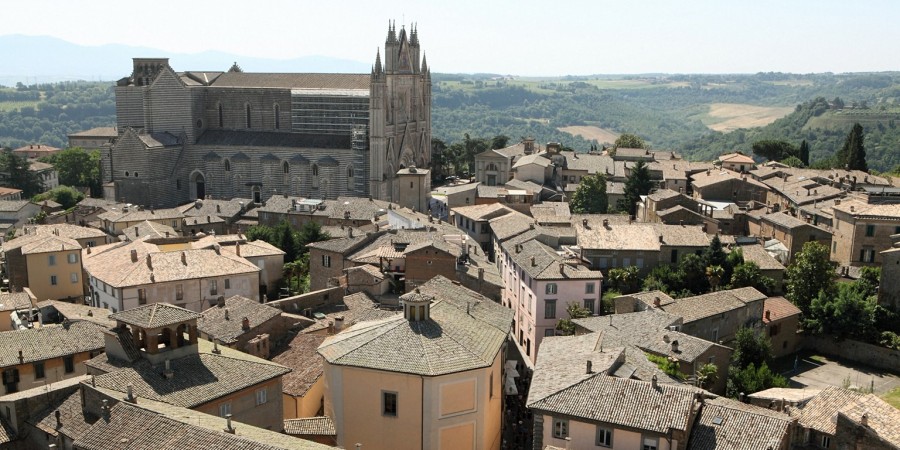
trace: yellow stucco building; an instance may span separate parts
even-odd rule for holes
[[[367,449],[499,449],[501,444],[501,423],[503,407],[502,385],[505,347],[512,320],[512,311],[439,275],[414,291],[401,297],[405,314],[380,320],[357,323],[343,332],[329,338],[317,349],[324,358],[325,400],[325,415],[334,419],[338,446],[348,448],[358,443]]]

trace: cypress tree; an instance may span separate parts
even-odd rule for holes
[[[799,158],[803,163],[807,167],[809,167],[809,156],[810,151],[809,146],[806,140],[803,140],[800,145],[799,152]]]
[[[859,123],[855,123],[848,137],[849,143],[849,151],[847,163],[848,170],[858,170],[868,172],[868,169],[866,159],[866,154],[864,146],[864,139],[863,128]]]

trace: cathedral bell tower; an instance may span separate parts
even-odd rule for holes
[[[398,201],[397,171],[409,167],[429,167],[431,160],[431,82],[429,69],[421,54],[417,27],[413,23],[408,34],[404,25],[397,33],[395,22],[390,22],[384,48],[384,65],[380,49],[377,53],[371,76],[370,99],[370,193],[380,199]]]

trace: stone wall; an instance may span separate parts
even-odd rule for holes
[[[314,291],[296,296],[290,297],[267,303],[269,305],[280,309],[286,312],[296,314],[302,314],[305,309],[309,309],[316,310],[329,305],[334,305],[342,301],[344,294],[344,287],[338,286]]]
[[[808,336],[803,337],[803,348],[831,356],[835,356],[881,369],[896,372],[900,366],[900,351],[886,348],[849,339],[837,341],[830,337],[820,336]]]

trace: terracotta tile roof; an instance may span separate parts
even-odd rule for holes
[[[490,226],[494,237],[501,242],[519,234],[534,228],[534,224],[532,219],[525,215],[516,211],[514,211],[503,216],[494,218],[489,220]]]
[[[90,428],[92,422],[97,419],[88,415],[84,412],[80,392],[76,391],[64,398],[53,402],[45,409],[39,412],[28,419],[28,423],[32,424],[40,430],[54,437],[61,433],[74,440],[81,438]],[[61,428],[57,428],[56,410],[60,413]]]
[[[0,200],[0,212],[18,212],[31,203],[29,200]]]
[[[504,343],[512,321],[512,312],[475,292],[454,284],[441,275],[419,287],[421,293],[436,298],[430,308],[430,319],[412,322],[399,315],[388,319],[358,323],[337,335],[329,337],[319,348],[319,352],[330,364],[360,367],[395,372],[434,376],[486,367],[491,365]]]
[[[76,240],[66,237],[60,236],[50,233],[43,233],[39,234],[30,234],[21,236],[6,242],[2,246],[4,251],[11,251],[17,249],[21,249],[22,255],[64,251],[71,250],[80,250],[81,246]]]
[[[600,271],[593,271],[582,265],[567,264],[567,258],[558,254],[550,247],[536,240],[530,240],[519,244],[508,242],[502,245],[503,249],[507,252],[516,265],[535,279],[544,280],[587,279],[602,280],[603,276]]]
[[[235,217],[242,213],[242,209],[246,211],[248,205],[252,203],[251,199],[234,198],[230,200],[215,200],[209,199],[193,201],[177,207],[185,216],[190,217],[216,216],[224,218],[230,218]],[[240,203],[243,202],[243,207]]]
[[[851,406],[864,396],[857,392],[832,386],[826,388],[818,395],[809,401],[803,408],[796,412],[796,416],[801,426],[834,436],[836,432],[836,423],[834,418],[837,413],[846,407]]]
[[[546,202],[531,206],[530,210],[531,214],[538,222],[545,223],[563,223],[568,224],[570,220],[571,214],[569,204],[565,202]]]
[[[198,330],[219,340],[227,345],[236,342],[241,335],[266,322],[281,315],[281,310],[276,308],[242,296],[234,296],[226,299],[223,306],[214,306],[204,311],[197,323]],[[242,322],[245,317],[249,320],[251,329],[245,331],[242,327]],[[228,314],[226,319],[226,310]]]
[[[118,136],[118,132],[116,127],[96,127],[91,129],[83,131],[68,134],[69,137],[110,137],[114,138]]]
[[[766,252],[764,246],[757,244],[752,245],[745,245],[733,248],[741,250],[743,256],[745,261],[753,262],[762,270],[785,270],[785,266]]]
[[[794,403],[804,402],[814,397],[820,393],[823,389],[812,389],[804,388],[800,389],[796,388],[771,388],[765,390],[756,392],[748,395],[749,398],[753,399],[778,401],[783,400],[787,402]]]
[[[661,307],[665,312],[683,317],[684,323],[690,323],[711,316],[746,307],[748,303],[764,300],[768,297],[750,286],[744,288],[718,291],[696,296],[677,299],[672,303]]]
[[[182,322],[198,319],[202,317],[201,314],[176,306],[167,303],[159,302],[119,312],[109,315],[109,319],[143,328],[154,328],[167,326]]]
[[[864,414],[867,421],[866,428],[879,439],[892,445],[896,448],[900,448],[900,410],[892,406],[874,394],[867,394],[838,412],[840,414],[857,424],[861,423]]]
[[[455,207],[451,209],[453,213],[476,221],[487,220],[502,216],[510,213],[512,210],[504,205],[497,203],[490,203],[492,204],[473,205],[471,206]]]
[[[549,167],[552,163],[545,153],[533,153],[535,154],[526,155],[519,158],[512,167],[514,169],[530,164],[535,164],[541,167]]]
[[[311,418],[303,418],[284,420],[284,432],[289,435],[307,435],[330,436],[335,436],[336,432],[334,422],[330,417],[313,417]]]
[[[245,259],[230,252],[215,248],[199,249],[188,249],[177,251],[161,251],[157,245],[150,243],[145,236],[135,241],[112,244],[93,248],[91,253],[83,252],[82,257],[85,271],[109,285],[116,287],[136,286],[160,282],[195,279],[254,273],[260,272],[259,268]],[[132,250],[137,257],[132,257]]]
[[[752,158],[739,152],[735,152],[733,153],[725,154],[718,157],[718,161],[722,162],[754,164],[755,162]]]
[[[112,223],[129,222],[137,222],[163,220],[184,219],[184,214],[178,208],[174,208],[153,210],[138,210],[133,207],[127,212],[120,210],[109,210],[97,216],[102,220],[107,220]]]
[[[793,420],[786,414],[724,398],[716,398],[705,402],[700,410],[699,416],[693,425],[686,450],[764,450],[784,448],[790,439],[789,432]]]
[[[85,321],[92,322],[105,327],[110,328],[116,325],[115,321],[109,319],[109,309],[96,307],[56,300],[47,300],[38,303],[38,307],[42,309],[49,308],[56,311],[67,320],[74,321]]]
[[[765,300],[764,305],[763,323],[769,323],[793,316],[798,316],[802,313],[796,306],[784,297],[770,297]]]
[[[122,230],[124,240],[133,241],[143,237],[156,238],[162,238],[180,236],[180,233],[176,231],[173,227],[155,222],[148,221],[144,221],[126,228]]]
[[[328,449],[332,447],[301,439],[282,440],[274,433],[259,429],[255,432],[249,433],[241,432],[254,427],[244,424],[236,424],[236,435],[222,431],[224,426],[211,427],[213,420],[199,417],[208,415],[200,413],[188,415],[193,417],[182,419],[180,415],[170,417],[127,402],[118,402],[110,411],[108,420],[103,419],[97,420],[85,434],[74,442],[76,448],[87,450],[136,450],[140,449],[179,450],[204,450],[208,449],[227,450],[277,450],[281,449],[312,450]]]
[[[154,365],[148,360],[143,359],[129,366],[119,368],[108,373],[96,376],[94,380],[97,386],[125,393],[128,385],[132,385],[134,394],[139,398],[145,398],[187,408],[193,408],[288,373],[291,369],[263,360],[236,359],[229,356],[206,353],[200,353],[179,358],[171,361],[171,369],[175,372],[172,378],[163,377],[164,364]]]
[[[526,181],[513,179],[506,182],[504,186],[507,190],[511,189],[524,190],[532,194],[538,193],[542,191],[543,187],[540,185],[530,181]]]
[[[742,178],[741,174],[733,171],[716,169],[708,172],[700,172],[693,175],[691,183],[694,187],[700,189],[717,184],[727,182],[732,182],[745,183],[755,187],[768,190],[770,188],[765,184],[760,182],[750,177]]]
[[[856,200],[847,200],[838,205],[834,205],[832,209],[848,214],[857,218],[868,218],[891,219],[896,220],[900,219],[900,204],[869,204]]]
[[[322,356],[317,353],[317,349],[328,336],[319,334],[300,334],[295,336],[283,349],[279,349],[280,353],[270,359],[274,362],[290,368],[291,372],[283,376],[282,383],[282,389],[285,394],[297,397],[303,397],[322,375],[324,365]]]
[[[645,351],[674,358],[691,363],[695,362],[706,352],[715,346],[722,347],[718,344],[677,331],[672,331],[667,327],[682,324],[679,317],[655,309],[646,311],[578,319],[573,320],[576,324],[593,332],[601,332],[603,345],[612,347],[629,345],[633,345]],[[673,351],[673,344],[676,340],[678,345]]]
[[[320,73],[259,73],[237,72],[224,72],[210,84],[214,87],[263,88],[298,89],[355,89],[368,91],[370,87],[370,74]]]
[[[612,215],[572,215],[572,222],[578,237],[578,245],[586,249],[648,251],[659,251],[662,245],[680,247],[705,247],[709,245],[709,236],[703,231],[701,226],[670,225],[659,223],[644,223],[638,222],[628,223],[628,217]],[[610,222],[606,225],[602,225],[604,218]],[[585,220],[589,221],[586,228],[584,224]]]
[[[27,293],[23,292],[12,293],[8,292],[0,292],[0,311],[9,311],[22,309],[26,309],[35,305],[31,298]]]
[[[551,414],[556,413],[589,420],[664,434],[672,429],[687,431],[689,417],[700,389],[659,383],[654,388],[650,382],[618,378],[599,373],[593,376],[540,398],[529,396],[527,406],[531,409]],[[533,390],[535,380],[531,383]]]
[[[106,233],[95,228],[85,227],[71,224],[61,223],[62,224],[44,225],[36,225],[26,227],[27,235],[35,234],[40,235],[55,235],[71,239],[103,238],[108,237]]]
[[[0,417],[0,445],[9,443],[13,441],[16,437],[15,433],[11,426],[7,423],[5,418]]]
[[[91,351],[102,350],[105,346],[103,335],[104,328],[89,322],[76,322],[66,325],[47,325],[37,328],[0,332],[0,367],[7,367]],[[23,359],[19,360],[19,351]]]
[[[398,315],[399,311],[380,309],[379,304],[374,301],[369,295],[364,292],[359,292],[350,295],[344,296],[341,301],[335,304],[314,309],[314,313],[321,313],[325,315],[325,319],[317,319],[315,323],[303,329],[302,333],[312,333],[326,329],[334,321],[335,317],[340,316],[344,317],[344,326],[348,327],[356,323],[365,321],[382,319]]]

